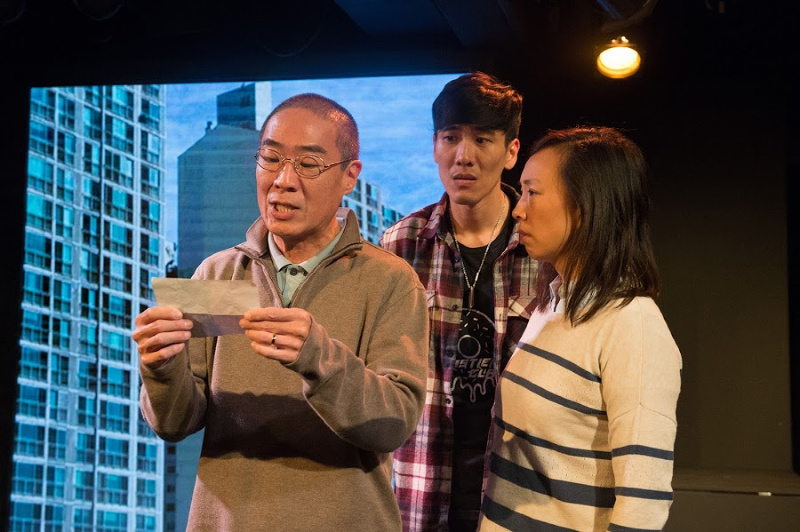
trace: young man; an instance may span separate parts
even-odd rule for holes
[[[190,530],[351,530],[355,522],[363,530],[400,531],[401,519],[391,486],[390,453],[406,440],[417,424],[424,400],[425,362],[428,346],[428,321],[424,290],[412,269],[397,257],[362,240],[354,213],[338,207],[344,195],[352,191],[360,171],[357,127],[350,113],[335,102],[316,94],[302,94],[280,103],[265,121],[255,162],[260,218],[248,229],[246,242],[207,258],[196,270],[195,279],[248,279],[257,284],[261,306],[246,312],[240,323],[246,334],[190,339],[191,322],[176,308],[152,307],[136,317],[133,338],[138,345],[142,383],[141,408],[146,420],[160,437],[174,442],[206,427],[188,524]]]
[[[519,197],[514,189],[501,183],[502,170],[514,168],[518,155],[522,97],[514,88],[485,73],[474,72],[447,83],[433,104],[434,156],[445,191],[441,200],[403,218],[383,234],[381,245],[406,260],[415,269],[427,291],[431,326],[431,336],[426,403],[420,423],[411,438],[394,453],[395,488],[406,531],[476,531],[496,381],[535,307],[536,264],[519,244],[518,230],[510,214]]]

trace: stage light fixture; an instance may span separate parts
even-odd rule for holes
[[[641,64],[641,57],[635,44],[631,43],[625,36],[620,36],[600,48],[597,54],[597,67],[601,74],[610,78],[617,79],[627,78],[637,72]]]

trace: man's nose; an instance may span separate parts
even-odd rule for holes
[[[289,159],[285,159],[273,183],[276,186],[280,188],[286,188],[291,189],[296,188],[299,177],[296,172],[293,161]]]
[[[456,162],[457,164],[469,166],[473,164],[473,154],[474,156],[473,146],[467,140],[463,140],[458,143],[456,150]]]

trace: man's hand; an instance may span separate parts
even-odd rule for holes
[[[132,334],[133,340],[137,343],[140,360],[143,365],[152,369],[157,368],[180,352],[191,335],[192,321],[183,318],[182,312],[176,308],[155,306],[147,309],[135,318],[135,328]]]
[[[252,309],[246,312],[240,321],[240,325],[245,331],[246,336],[250,339],[253,350],[259,355],[285,363],[290,363],[295,361],[309,333],[311,324],[311,316],[306,310],[297,308],[282,308],[269,307]]]

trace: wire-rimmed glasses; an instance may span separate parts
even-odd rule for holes
[[[292,159],[284,156],[275,150],[267,147],[262,147],[254,156],[259,167],[267,171],[274,172],[280,171],[287,161],[292,164],[297,174],[302,177],[311,179],[319,177],[322,173],[337,165],[353,161],[355,158],[350,158],[334,163],[326,165],[323,159],[317,155],[307,154],[300,155]]]

